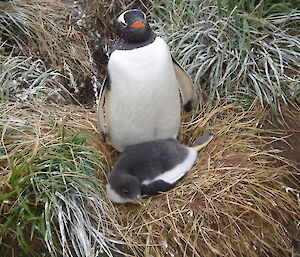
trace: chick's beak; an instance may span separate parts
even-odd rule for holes
[[[136,195],[138,196],[132,198],[132,199],[135,203],[140,205],[143,206],[144,206],[144,202],[141,196],[140,195]]]
[[[135,21],[134,23],[130,25],[130,27],[139,28],[144,28],[145,26],[145,24],[140,21]]]

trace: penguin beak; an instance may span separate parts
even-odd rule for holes
[[[138,21],[134,22],[134,23],[130,25],[130,27],[139,28],[144,28],[145,26],[145,24],[140,21]]]
[[[132,199],[135,203],[139,205],[144,206],[144,202],[141,196],[140,195],[136,195],[138,196],[132,198]]]

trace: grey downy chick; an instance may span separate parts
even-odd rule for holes
[[[128,202],[142,204],[142,196],[151,196],[172,189],[187,173],[193,165],[197,156],[197,152],[206,146],[214,137],[210,134],[204,134],[191,148],[181,144],[176,139],[159,140],[135,145],[127,148],[120,156],[112,169],[111,173],[108,180],[109,182],[106,187],[108,196],[111,201],[117,203],[124,203]]]

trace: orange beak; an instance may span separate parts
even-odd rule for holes
[[[140,21],[138,21],[134,22],[134,23],[130,25],[130,27],[139,28],[144,28],[145,26],[145,24]]]
[[[134,202],[141,206],[144,206],[143,199],[142,198],[138,196],[139,197],[134,198],[136,197],[132,198],[132,199]]]

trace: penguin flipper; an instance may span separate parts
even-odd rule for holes
[[[172,57],[173,64],[176,76],[177,79],[180,87],[179,89],[181,94],[182,100],[184,106],[184,110],[188,112],[192,110],[193,94],[193,83],[191,78],[185,70],[180,66],[176,60]]]
[[[172,184],[170,184],[162,180],[157,180],[148,185],[141,185],[141,191],[142,195],[150,196],[159,194],[159,193],[168,191],[174,187],[176,183]]]
[[[105,124],[104,112],[105,106],[105,100],[108,89],[109,91],[110,85],[108,74],[105,78],[103,83],[100,89],[99,95],[99,99],[97,109],[97,120],[100,138],[104,143],[106,139],[106,132],[104,124]]]

